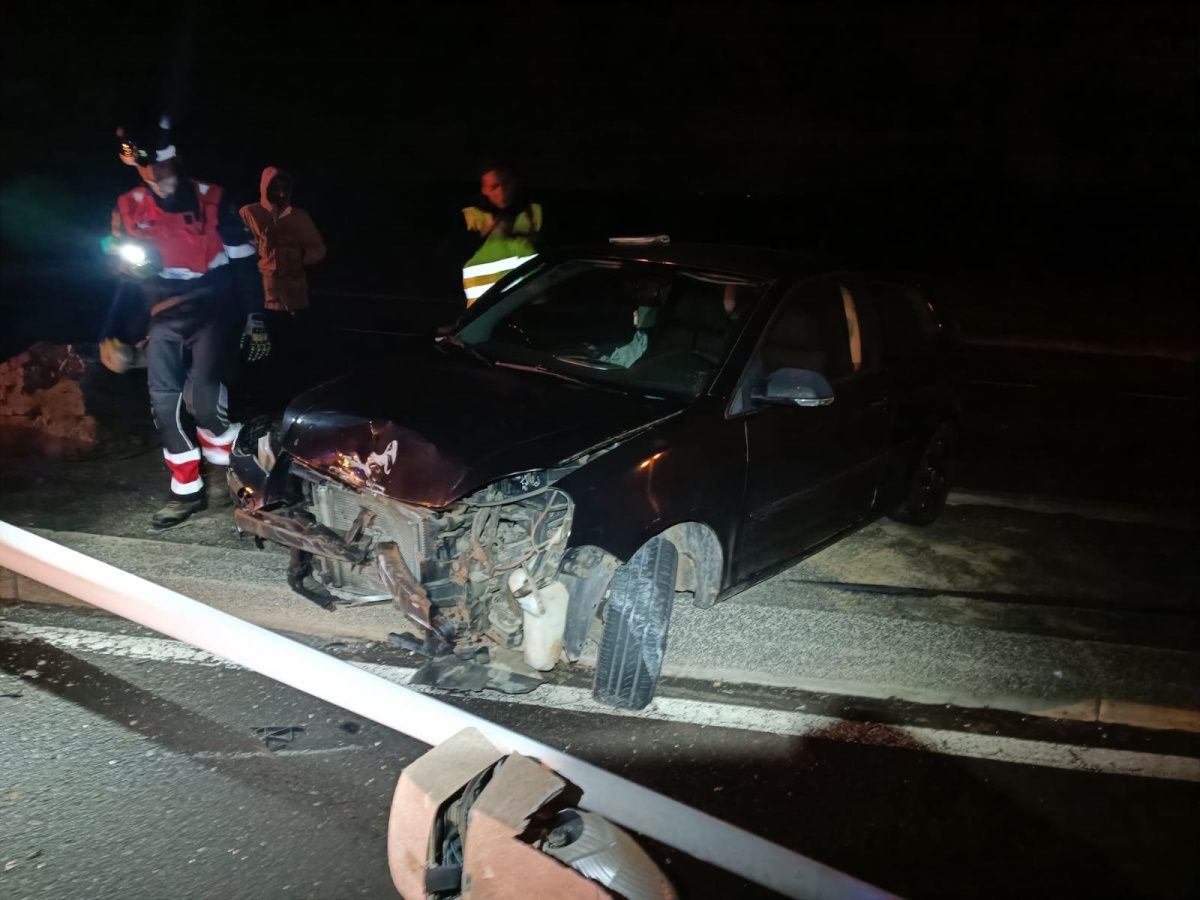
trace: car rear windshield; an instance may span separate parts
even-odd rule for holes
[[[632,260],[575,260],[545,264],[490,291],[474,308],[472,317],[457,334],[461,340],[495,361],[541,366],[580,380],[647,395],[700,396],[719,369],[766,286],[764,282],[670,265]]]

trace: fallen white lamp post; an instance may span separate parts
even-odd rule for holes
[[[434,746],[466,728],[475,728],[500,750],[534,757],[581,788],[585,807],[625,827],[794,898],[878,898],[892,895],[843,873],[534,740],[428,696],[406,689],[333,657],[201,603],[132,574],[0,521],[0,565],[144,626],[173,637]]]

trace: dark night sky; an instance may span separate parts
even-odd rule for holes
[[[447,189],[453,206],[471,186],[478,155],[496,147],[517,158],[532,183],[547,192],[722,193],[864,198],[884,197],[977,219],[997,202],[1083,203],[1131,210],[1160,224],[1189,216],[1197,201],[1197,69],[1200,24],[1196,4],[1137,3],[1045,4],[1028,3],[710,5],[514,4],[511,17],[468,5],[394,6],[386,18],[349,3],[341,15],[328,2],[271,16],[250,5],[174,3],[151,5],[10,4],[4,24],[4,210],[6,245],[32,227],[28,199],[34,193],[49,217],[105,216],[107,200],[130,180],[113,155],[112,132],[117,123],[172,108],[194,172],[245,189],[265,162],[292,168],[308,205],[365,228],[404,214],[397,199]]]

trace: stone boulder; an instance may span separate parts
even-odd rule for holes
[[[107,450],[126,451],[131,443],[145,447],[149,440],[149,420],[144,378],[114,376],[100,365],[95,345],[59,345],[39,342],[20,354],[0,363],[0,458],[39,456],[54,458],[77,458],[100,455]]]

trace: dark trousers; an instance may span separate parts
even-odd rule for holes
[[[172,495],[186,497],[200,491],[199,464],[201,453],[211,464],[228,464],[228,451],[237,432],[237,426],[229,420],[226,377],[231,357],[231,334],[228,322],[200,297],[192,299],[151,319],[146,351],[150,400],[153,415],[164,445],[164,455],[172,475]]]
[[[147,333],[149,314],[149,305],[145,288],[141,281],[122,276],[118,280],[109,310],[99,335],[100,340],[115,338],[129,345],[139,344]]]

